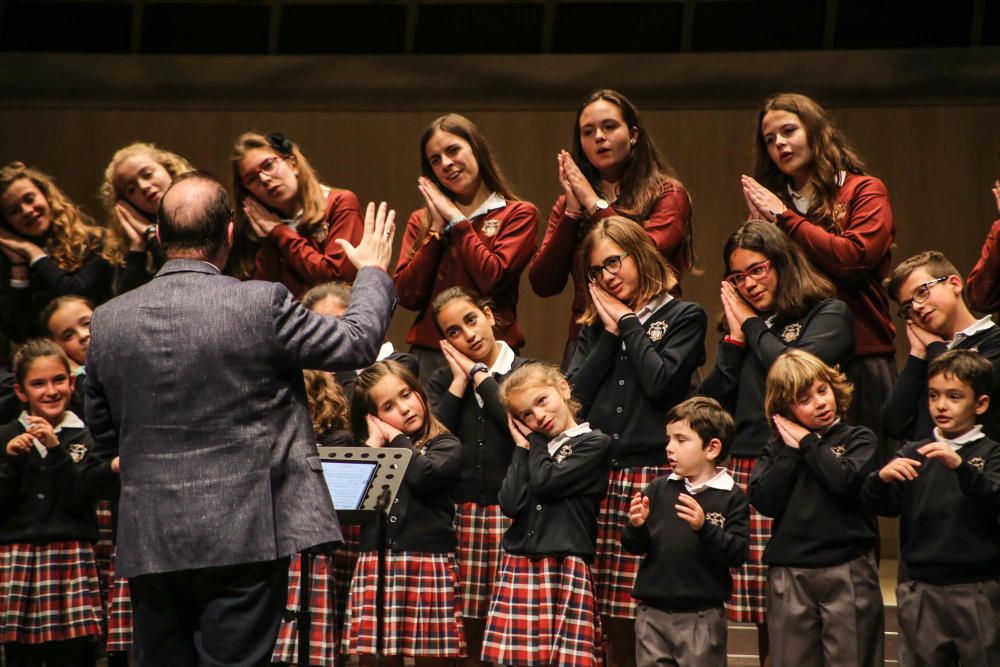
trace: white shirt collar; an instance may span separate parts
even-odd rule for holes
[[[708,488],[712,488],[727,491],[731,490],[735,486],[735,481],[726,469],[722,467],[717,467],[715,476],[703,483],[696,486],[691,484],[687,479],[675,473],[671,473],[668,479],[673,480],[683,480],[687,491],[692,494],[696,494]]]
[[[500,351],[493,365],[489,368],[488,372],[491,376],[496,375],[503,375],[509,372],[515,359],[515,355],[512,349],[505,341],[496,341]],[[473,392],[479,406],[483,407],[484,403],[478,392]]]
[[[982,425],[977,425],[965,433],[953,439],[946,438],[936,426],[933,430],[933,435],[935,440],[946,443],[952,450],[957,451],[964,445],[975,441],[985,437]]]
[[[792,188],[791,183],[787,183],[786,187],[794,208],[801,214],[805,214],[808,212],[813,200],[812,197],[802,195],[797,191]],[[842,187],[846,177],[846,171],[839,171],[837,177],[837,186]]]
[[[661,308],[668,303],[674,298],[670,293],[666,291],[654,297],[635,313],[641,324],[645,324],[652,315]]]
[[[584,422],[561,433],[552,439],[547,446],[550,457],[555,455],[555,454],[563,444],[572,438],[586,433],[592,430],[588,422]]]
[[[495,192],[492,192],[486,200],[474,211],[465,217],[470,221],[479,216],[484,215],[490,211],[503,208],[507,206],[507,202],[502,196]]]
[[[964,338],[996,326],[991,317],[992,316],[985,316],[974,323],[964,330],[956,333],[952,340],[947,342],[947,347],[951,349]]]
[[[53,430],[57,434],[64,428],[84,428],[85,424],[76,414],[69,410],[64,413],[63,418],[59,424],[55,426]],[[33,438],[33,444],[41,457],[44,458],[48,455],[48,450],[37,438]],[[28,423],[27,419],[28,415],[27,411],[22,411],[17,420],[27,432],[28,427]]]
[[[304,209],[299,209],[293,217],[289,219],[282,219],[282,222],[295,231],[297,231],[297,227],[301,222],[304,213]],[[327,186],[321,184],[321,190],[324,201],[328,200],[331,189]]]
[[[381,361],[384,360],[394,353],[394,347],[392,343],[387,341],[382,344],[377,356],[377,361]]]

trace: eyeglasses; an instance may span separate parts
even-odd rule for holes
[[[901,303],[898,312],[899,317],[903,319],[909,319],[912,314],[912,307],[914,303],[918,304],[923,303],[929,298],[931,289],[935,285],[947,280],[951,276],[946,276],[925,282],[917,286],[912,293],[911,298]]]
[[[272,156],[259,163],[258,167],[248,172],[242,176],[242,182],[245,187],[251,188],[259,184],[260,180],[259,177],[262,173],[272,177],[276,172],[281,159],[279,156]]]
[[[587,280],[591,283],[597,283],[602,276],[602,271],[607,271],[608,274],[613,275],[617,274],[620,270],[622,266],[622,260],[630,254],[624,253],[620,255],[608,257],[602,264],[590,266],[585,269],[585,275]]]
[[[746,271],[735,271],[726,276],[725,280],[734,286],[738,288],[744,284],[747,277],[749,277],[755,281],[760,281],[768,275],[772,265],[770,260],[766,260],[752,266]]]

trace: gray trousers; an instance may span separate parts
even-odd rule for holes
[[[884,610],[874,554],[870,553],[840,565],[818,568],[770,567],[768,573],[767,608],[771,663],[775,667],[867,667],[884,665]]]
[[[1000,582],[995,580],[970,584],[938,585],[912,581],[899,584],[897,591],[898,614],[900,630],[899,659],[901,667],[940,667],[961,665],[965,667],[995,667],[1000,664]]]
[[[635,624],[636,648],[636,667],[708,667],[725,666],[727,662],[726,650],[728,626],[725,612],[722,607],[689,613],[669,613],[639,603]]]

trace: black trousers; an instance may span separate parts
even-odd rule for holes
[[[287,595],[287,574],[289,559],[146,575],[129,579],[134,623],[133,654],[135,667],[255,667],[269,665]]]
[[[76,639],[38,644],[30,644],[10,643],[4,644],[7,667],[66,667],[92,667],[96,664],[97,646],[95,637],[83,637]]]

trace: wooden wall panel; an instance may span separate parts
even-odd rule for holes
[[[423,127],[443,110],[395,111],[258,111],[237,109],[125,110],[118,108],[19,108],[6,104],[0,111],[0,160],[20,159],[53,174],[68,193],[100,217],[95,196],[103,168],[115,149],[135,139],[151,140],[187,156],[193,163],[228,179],[228,153],[234,138],[244,129],[281,130],[300,144],[328,183],[354,190],[362,200],[385,198],[400,212],[401,222],[420,202],[414,185],[419,169],[417,140]],[[844,106],[832,111],[876,174],[888,183],[897,217],[897,260],[925,248],[941,248],[964,272],[971,268],[990,223],[997,217],[988,186],[999,174],[1000,133],[996,130],[999,103],[940,106]],[[646,124],[693,194],[696,248],[704,274],[685,281],[685,295],[704,304],[713,317],[718,311],[718,281],[721,271],[720,249],[725,238],[746,216],[737,178],[749,168],[755,109],[745,104],[739,108],[643,109]],[[555,176],[555,153],[570,143],[573,108],[562,110],[466,111],[484,131],[520,195],[538,205],[541,215],[540,233],[559,188]],[[558,360],[562,349],[569,306],[569,293],[545,301],[534,296],[523,280],[520,312],[528,340],[526,355]],[[391,338],[400,344],[413,315],[401,310],[391,328]],[[709,335],[709,354],[714,355],[715,335]]]

